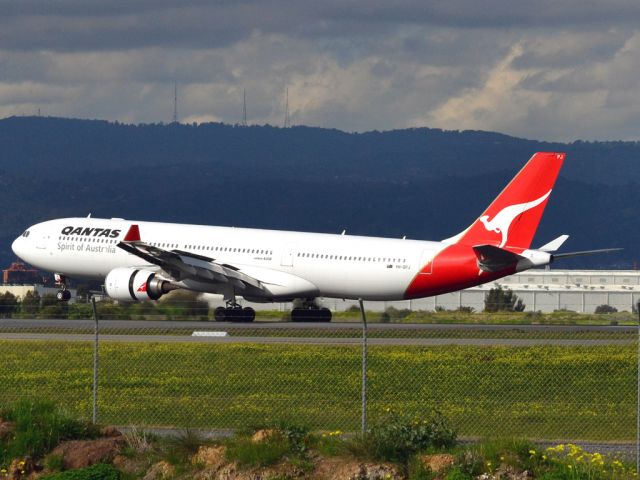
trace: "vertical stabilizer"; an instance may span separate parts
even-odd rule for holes
[[[534,155],[476,221],[462,233],[443,242],[451,244],[456,243],[470,245],[491,245],[503,248],[529,248],[566,155],[562,153],[548,152],[539,152]]]

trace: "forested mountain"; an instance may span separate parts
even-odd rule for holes
[[[14,116],[0,121],[0,199],[4,210],[0,218],[0,261],[3,266],[14,258],[9,244],[26,226],[45,219],[64,216],[96,216],[326,232],[336,232],[425,239],[443,239],[467,227],[536,150],[565,151],[569,154],[534,243],[540,246],[563,232],[572,235],[564,248],[574,250],[618,246],[626,248],[623,253],[565,261],[557,267],[608,267],[631,268],[640,257],[640,237],[637,214],[640,198],[640,142],[576,142],[568,144],[537,142],[490,132],[417,129],[359,133],[309,127],[277,128],[269,126],[244,127],[220,124],[183,125],[175,124],[128,125],[98,121]]]

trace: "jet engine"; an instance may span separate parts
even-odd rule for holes
[[[133,268],[115,268],[108,273],[105,279],[105,288],[108,295],[115,300],[124,301],[134,301],[155,300],[159,299],[162,295],[179,288],[167,280],[160,278],[152,271]]]

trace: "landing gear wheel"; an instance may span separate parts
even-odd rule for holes
[[[327,322],[331,322],[332,316],[330,309],[329,309],[325,307],[321,308],[319,312],[320,314],[320,320],[318,321]]]
[[[249,307],[245,307],[244,309],[243,307],[243,321],[248,322],[253,322],[255,319],[255,312],[253,308]]]
[[[327,308],[316,308],[294,308],[291,312],[291,322],[330,322],[332,317],[331,311]]]
[[[217,307],[214,311],[214,317],[215,321],[220,322],[222,322],[226,320],[226,310],[225,308],[220,306],[221,307]]]
[[[253,308],[247,307],[243,308],[239,306],[234,306],[230,307],[217,307],[214,312],[214,320],[220,322],[226,321],[247,322],[253,322],[255,319],[255,312]]]
[[[59,290],[56,294],[56,299],[61,302],[68,301],[71,299],[71,292],[67,290]]]

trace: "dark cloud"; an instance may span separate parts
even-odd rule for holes
[[[629,122],[637,122],[640,60],[640,4],[635,0],[585,0],[518,2],[504,0],[392,1],[387,0],[300,2],[277,0],[187,0],[180,2],[163,0],[115,1],[61,0],[46,2],[40,0],[0,1],[0,115],[33,113],[40,107],[48,114],[139,122],[171,119],[173,82],[179,82],[180,116],[185,121],[239,121],[243,88],[248,94],[250,122],[281,124],[284,89],[289,86],[292,121],[351,130],[387,129],[421,125],[456,129],[479,128],[550,140],[570,140],[576,138],[640,138]]]
[[[577,1],[560,2],[547,0],[533,2],[450,0],[445,2],[368,0],[359,2],[346,2],[342,0],[325,0],[321,2],[295,2],[279,0],[221,1],[190,0],[181,2],[160,0],[127,1],[75,0],[44,2],[38,0],[0,1],[0,46],[13,49],[94,50],[133,49],[154,46],[201,48],[221,47],[248,37],[254,32],[276,33],[299,38],[353,38],[359,36],[381,35],[403,26],[414,25],[460,28],[570,29],[585,26],[625,25],[635,27],[640,21],[640,4],[634,0],[615,0],[607,2]]]

